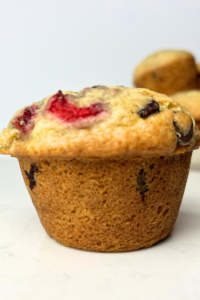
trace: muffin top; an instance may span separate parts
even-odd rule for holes
[[[191,91],[184,92],[180,92],[173,95],[170,97],[176,101],[187,108],[190,112],[196,121],[200,121],[200,90],[189,90]]]
[[[194,60],[194,58],[192,54],[186,51],[180,50],[164,50],[153,53],[149,56],[139,64],[135,70],[135,77],[139,77],[143,75],[144,73],[151,72],[156,69],[167,65],[172,63],[176,63],[177,60],[184,60],[189,58],[190,59]]]
[[[162,156],[179,153],[183,153],[196,147],[198,132],[193,118],[188,111],[174,100],[164,95],[156,93],[147,89],[100,86],[95,86],[91,88],[86,88],[79,92],[65,91],[66,92],[59,91],[39,102],[35,102],[30,106],[28,106],[18,111],[11,120],[7,129],[4,129],[0,136],[0,153],[7,154],[18,157],[20,156],[68,158],[88,157],[92,158],[99,157],[133,157]]]

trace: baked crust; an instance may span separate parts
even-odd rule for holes
[[[146,58],[144,61],[139,64],[135,70],[134,77],[134,83],[136,87],[147,88],[157,92],[166,94],[167,95],[171,95],[177,92],[186,90],[195,89],[197,86],[197,70],[194,57],[189,52],[177,50],[163,50],[155,53]]]
[[[176,101],[187,108],[190,112],[196,121],[200,121],[200,90],[189,90],[191,91],[184,92],[180,92],[173,95],[170,97]]]
[[[168,236],[172,230],[178,214],[184,191],[190,166],[191,152],[166,157],[123,159],[79,159],[59,160],[51,159],[45,160],[19,157],[19,162],[24,180],[41,222],[47,233],[53,238],[64,245],[76,248],[94,251],[116,252],[136,250],[140,248],[146,248]]]
[[[72,123],[65,122],[48,113],[46,110],[51,99],[52,95],[39,102],[33,104],[38,106],[37,116],[34,119],[34,127],[29,133],[24,135],[13,125],[13,121],[23,110],[18,111],[11,120],[7,129],[4,129],[0,136],[0,153],[18,157],[20,156],[65,158],[82,157],[120,157],[124,156],[131,157],[165,156],[170,154],[183,153],[192,150],[196,145],[198,133],[194,120],[186,109],[170,98],[164,95],[156,93],[147,89],[141,89],[118,87],[108,87],[100,88],[87,88],[77,93],[69,91],[62,93],[65,95],[73,95],[77,107],[87,107],[96,102],[101,102],[105,107],[106,112],[97,117]],[[185,146],[178,146],[177,141],[177,134],[174,124],[174,113],[182,112],[190,116],[194,126],[192,136],[190,143]],[[159,112],[152,113],[145,118],[140,116],[140,111],[148,106],[154,99],[159,105]],[[186,128],[186,132],[191,127]]]

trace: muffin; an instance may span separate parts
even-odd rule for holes
[[[171,233],[177,217],[188,175],[192,151],[197,147],[198,139],[198,132],[193,118],[187,110],[172,99],[146,89],[139,89],[119,87],[95,86],[91,88],[86,88],[79,92],[58,92],[17,112],[0,136],[0,152],[18,158],[22,174],[27,188],[42,224],[49,236],[66,246],[93,251],[116,252],[136,250],[140,248],[148,247],[165,238]]]
[[[196,124],[199,130],[200,130],[200,90],[189,90],[191,91],[184,92],[180,92],[173,95],[170,97],[176,101],[187,108],[190,112],[194,118],[196,122]]]
[[[197,88],[200,89],[200,63],[198,64],[197,65]]]
[[[136,67],[134,77],[134,83],[136,87],[145,88],[151,89],[151,90],[168,95],[171,95],[177,92],[186,90],[195,89],[197,86],[197,70],[194,57],[189,52],[177,50],[163,50],[165,51],[160,51],[153,54],[148,57]]]

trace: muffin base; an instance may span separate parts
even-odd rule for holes
[[[148,247],[165,238],[171,233],[176,220],[183,195],[189,171],[191,156],[191,151],[184,154],[153,158],[115,159],[63,159],[58,160],[50,159],[39,159],[23,157],[18,157],[23,177],[33,203],[38,213],[40,220],[48,235],[64,245],[76,248],[93,251],[116,252],[136,250],[140,248]]]

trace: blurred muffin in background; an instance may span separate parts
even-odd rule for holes
[[[154,91],[168,95],[171,95],[180,91],[190,90],[197,88],[197,69],[194,58],[192,54],[186,51],[176,50],[163,50],[150,55],[136,67],[133,82],[136,87],[147,88]]]
[[[191,91],[184,92],[180,92],[175,94],[171,96],[172,99],[176,101],[180,104],[186,107],[190,112],[194,118],[196,122],[198,129],[200,129],[200,90],[189,90]]]
[[[197,65],[197,88],[199,88],[200,90],[200,63],[198,64]]]

